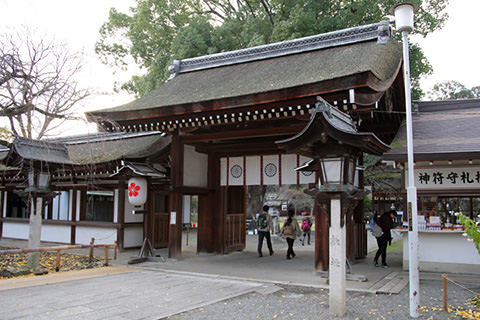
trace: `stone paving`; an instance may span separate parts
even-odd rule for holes
[[[193,238],[189,245],[184,244],[182,251],[182,258],[178,260],[166,259],[166,250],[156,250],[157,261],[128,265],[128,259],[137,254],[138,250],[122,251],[117,261],[112,261],[113,266],[83,271],[52,274],[45,276],[0,280],[0,319],[10,320],[43,319],[119,319],[165,319],[194,310],[204,310],[209,306],[219,306],[227,301],[248,301],[248,297],[268,297],[274,298],[292,294],[287,288],[302,288],[308,292],[328,292],[328,280],[320,273],[314,271],[313,264],[314,244],[302,246],[297,240],[295,246],[297,257],[291,260],[285,260],[286,245],[282,239],[274,238],[275,255],[259,258],[256,253],[256,236],[247,236],[247,248],[243,251],[225,255],[197,255],[194,250],[195,244]],[[351,295],[358,295],[375,297],[377,293],[398,294],[400,301],[408,300],[408,291],[406,287],[409,275],[401,269],[401,252],[388,252],[389,269],[375,268],[371,263],[373,251],[368,257],[352,265],[352,273],[364,276],[368,281],[347,281],[347,292]],[[216,319],[232,318],[221,314],[222,307],[212,309]],[[431,274],[431,279],[440,280],[441,275]],[[235,306],[230,303],[228,311],[235,310]],[[287,290],[283,295],[280,290]],[[211,314],[204,319],[211,318]]]
[[[0,291],[0,309],[2,313],[0,318],[5,320],[48,319],[66,320],[71,319],[123,319],[159,319],[200,307],[223,300],[248,293],[258,289],[265,289],[265,285],[260,283],[211,278],[167,273],[155,271],[132,269],[132,271],[77,280],[66,281]]]

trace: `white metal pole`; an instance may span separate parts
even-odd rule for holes
[[[409,50],[408,41],[408,31],[402,31],[404,66],[405,97],[406,117],[407,144],[408,164],[408,180],[407,195],[409,226],[408,238],[409,242],[409,271],[410,317],[419,318],[419,298],[420,300],[419,284],[418,242],[417,201],[417,191],[415,186],[414,173],[413,141],[411,93],[410,76]]]

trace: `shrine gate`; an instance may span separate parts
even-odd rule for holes
[[[315,174],[293,170],[310,159],[302,154],[289,154],[275,142],[287,139],[302,132],[309,122],[319,96],[337,109],[349,115],[359,132],[371,132],[386,144],[391,142],[403,118],[400,112],[403,106],[402,45],[392,39],[389,21],[251,48],[176,61],[168,68],[171,74],[166,83],[143,97],[121,106],[87,113],[88,119],[97,121],[103,130],[113,132],[161,131],[171,136],[170,151],[165,156],[148,159],[152,163],[162,161],[162,165],[170,167],[168,191],[169,223],[168,245],[170,258],[181,258],[182,220],[182,200],[184,195],[199,195],[197,252],[226,253],[245,248],[245,218],[246,208],[245,187],[249,185],[286,184],[309,184],[317,182]],[[366,236],[363,219],[362,202],[356,209],[351,221],[347,221],[347,255],[352,259],[366,256]],[[363,186],[361,171],[358,175],[359,187]],[[316,263],[317,269],[326,267]]]

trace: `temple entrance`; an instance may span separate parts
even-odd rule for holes
[[[392,40],[388,20],[379,23],[351,28],[309,38],[307,46],[304,38],[291,40],[287,45],[282,42],[230,52],[175,61],[170,68],[172,73],[169,82],[155,89],[149,95],[113,109],[88,113],[88,117],[100,122],[105,131],[139,132],[158,131],[170,139],[169,152],[159,152],[157,156],[168,169],[169,258],[181,259],[183,222],[182,217],[183,195],[199,194],[197,253],[223,254],[245,248],[246,219],[247,213],[245,191],[248,185],[306,185],[320,193],[319,186],[324,184],[317,175],[321,172],[319,165],[308,170],[295,170],[312,161],[335,154],[348,143],[366,153],[381,154],[393,139],[402,122],[403,86],[401,45]],[[342,212],[341,227],[347,225],[349,241],[348,251],[351,256],[365,256],[364,250],[354,247],[355,243],[364,243],[364,228],[349,225],[362,223],[361,214],[352,214],[353,205]],[[359,173],[358,184],[353,184],[354,170],[337,172],[348,175],[349,186],[363,188],[363,180]],[[327,242],[326,233],[317,230],[315,239],[318,244],[319,234],[324,236],[322,243]],[[322,225],[326,228],[330,225],[326,209]],[[314,214],[317,219],[320,207],[316,205]],[[314,118],[314,114],[323,114],[325,110],[325,116]],[[326,259],[321,268],[329,268]],[[317,248],[316,253],[328,252]],[[355,164],[349,164],[348,168],[355,168]],[[363,200],[359,194],[355,201]],[[296,77],[284,77],[293,73]]]

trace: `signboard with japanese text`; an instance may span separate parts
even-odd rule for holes
[[[456,188],[461,189],[480,188],[480,166],[454,167],[449,167],[420,167],[414,169],[415,181],[415,185],[417,189],[452,189]]]

